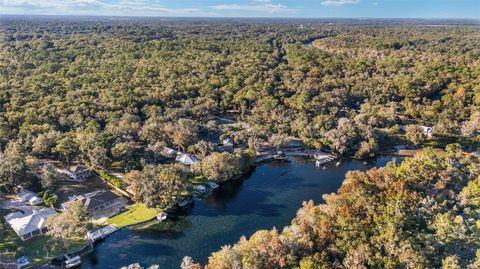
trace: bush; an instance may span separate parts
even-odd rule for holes
[[[120,189],[124,190],[125,186],[124,182],[120,179],[114,176],[109,174],[108,172],[101,170],[96,172],[102,177],[102,178],[110,183],[116,187],[120,188]]]
[[[40,192],[39,194],[44,201],[46,206],[53,206],[56,202],[58,197],[54,194],[49,192],[50,191],[43,191],[45,192]]]

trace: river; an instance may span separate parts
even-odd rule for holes
[[[383,156],[368,164],[353,160],[345,160],[337,167],[334,161],[326,165],[326,169],[317,168],[312,160],[301,158],[290,158],[290,162],[274,162],[262,164],[256,167],[254,171],[243,180],[224,184],[211,196],[202,200],[196,200],[192,208],[184,214],[160,223],[154,223],[120,230],[96,245],[95,251],[83,259],[82,268],[117,268],[139,261],[142,265],[159,264],[161,269],[178,268],[183,256],[192,256],[196,262],[206,263],[210,253],[219,250],[223,245],[236,243],[242,235],[250,236],[258,229],[269,229],[276,227],[280,230],[291,222],[303,201],[312,199],[317,203],[322,202],[322,195],[328,193],[335,192],[340,186],[347,171],[356,169],[365,170],[372,167],[385,165],[393,157],[389,156]]]

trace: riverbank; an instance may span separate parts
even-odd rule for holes
[[[12,229],[6,229],[5,233],[2,235],[2,239],[0,243],[0,253],[8,255],[20,251],[22,255],[28,257],[31,265],[38,266],[42,265],[63,254],[80,249],[88,245],[86,240],[82,238],[71,239],[67,241],[68,249],[59,248],[55,248],[50,240],[51,238],[47,236],[35,237],[23,242]]]
[[[162,222],[151,221],[146,225],[137,225],[119,230],[96,245],[94,252],[83,258],[84,264],[81,268],[117,268],[136,262],[142,262],[142,265],[159,264],[161,269],[179,268],[182,256],[191,256],[198,262],[205,263],[211,252],[219,250],[222,246],[236,242],[243,235],[248,237],[257,230],[276,227],[280,230],[292,220],[303,201],[312,199],[316,203],[321,203],[323,194],[335,192],[341,185],[347,172],[353,170],[366,170],[372,167],[384,166],[393,156],[381,156],[373,162],[365,163],[351,159],[344,159],[338,167],[334,162],[325,164],[326,170],[316,167],[313,160],[303,157],[287,157],[290,162],[267,162],[257,165],[252,172],[241,180],[231,180],[221,184],[220,188],[207,197],[196,200],[193,206],[180,210]],[[112,260],[113,255],[116,259]]]

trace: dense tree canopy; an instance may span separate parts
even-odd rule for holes
[[[342,186],[337,193],[325,196],[325,204],[315,205],[311,202],[305,202],[290,226],[286,227],[281,233],[276,230],[266,231],[259,231],[248,239],[243,238],[235,245],[226,247],[212,255],[206,268],[337,268],[466,268],[467,265],[478,266],[480,259],[480,186],[479,161],[474,157],[460,153],[454,146],[448,156],[440,158],[430,153],[407,159],[400,164],[393,162],[385,167],[364,172],[354,171],[348,173]]]
[[[480,100],[480,41],[476,25],[403,25],[385,22],[361,25],[351,22],[325,23],[321,21],[186,21],[130,20],[124,21],[56,20],[18,20],[5,17],[0,24],[0,147],[4,149],[10,139],[20,140],[27,153],[40,157],[55,157],[67,162],[81,161],[93,167],[106,166],[112,163],[131,168],[139,168],[141,159],[152,160],[147,146],[167,145],[182,150],[191,149],[203,156],[209,148],[205,137],[218,127],[211,123],[211,117],[229,115],[243,122],[243,129],[231,132],[237,142],[251,145],[250,141],[276,141],[270,137],[295,136],[316,147],[325,146],[346,154],[357,152],[358,156],[366,156],[375,151],[382,136],[377,130],[399,124],[413,123],[433,126],[437,134],[478,136],[478,115]]]

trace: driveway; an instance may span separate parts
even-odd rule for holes
[[[15,210],[22,211],[25,213],[23,214],[28,214],[32,212],[35,207],[30,206],[23,202],[12,200],[4,200],[0,201],[0,208],[8,210]]]

